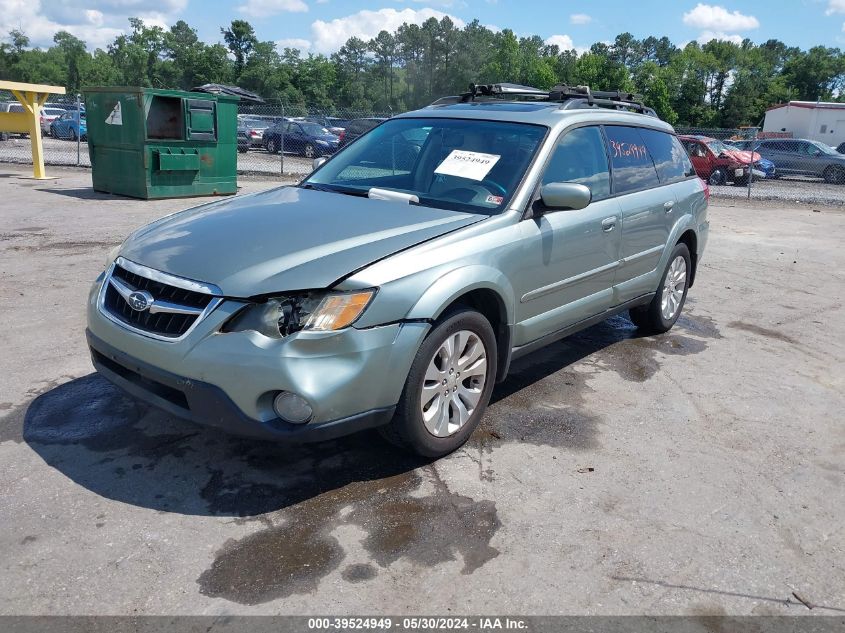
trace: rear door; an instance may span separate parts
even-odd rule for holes
[[[667,221],[667,215],[671,214],[676,201],[671,184],[661,184],[655,164],[639,128],[625,126],[609,125],[604,127],[607,140],[608,152],[611,159],[613,193],[617,196],[621,211],[621,257],[615,280],[617,288],[617,303],[623,303],[629,299],[653,290],[651,275],[655,270],[667,242],[671,223]]]

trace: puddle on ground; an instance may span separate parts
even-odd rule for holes
[[[232,516],[258,531],[223,544],[197,582],[202,594],[250,605],[315,590],[321,579],[338,570],[346,582],[366,582],[397,561],[427,568],[454,560],[469,575],[500,553],[490,544],[500,525],[494,502],[470,498],[450,491],[429,463],[386,444],[371,432],[314,445],[285,445],[228,436],[219,431],[176,420],[127,397],[99,376],[94,374],[53,386],[26,406],[13,409],[0,426],[3,439],[25,440],[45,461],[78,484],[107,498],[159,511],[212,516]],[[592,373],[610,369],[626,380],[642,383],[659,370],[661,356],[695,354],[707,346],[703,338],[719,335],[713,323],[696,316],[681,327],[699,339],[676,333],[641,339],[628,319],[617,317],[514,362],[511,376],[496,388],[488,414],[472,440],[484,451],[503,442],[517,441],[581,451],[599,447],[598,426],[601,420],[585,405]],[[360,529],[364,560],[345,551],[334,532],[346,524]],[[492,467],[478,460],[480,477],[492,478]],[[587,372],[577,361],[587,362]]]
[[[685,316],[679,326],[698,338],[671,331],[662,335],[643,337],[627,318],[618,316],[573,335],[514,362],[507,379],[495,388],[491,405],[480,427],[473,436],[476,445],[489,446],[501,441],[520,441],[575,450],[590,450],[596,448],[599,419],[585,404],[585,395],[593,390],[588,383],[593,371],[573,370],[581,360],[599,370],[612,370],[625,380],[644,383],[659,371],[661,356],[697,354],[705,350],[708,344],[700,338],[722,338],[713,320],[702,316]],[[489,478],[489,474],[482,469],[482,478]]]
[[[349,564],[341,573],[347,582],[363,582],[377,576],[378,567],[384,568],[402,559],[419,566],[432,567],[448,561],[461,560],[463,574],[471,573],[499,554],[489,543],[500,526],[494,502],[476,501],[448,490],[432,466],[380,480],[356,481],[289,508],[281,517],[283,522],[236,541],[228,541],[216,555],[213,564],[198,579],[201,594],[251,605],[315,590],[321,579],[338,568],[345,558],[344,550],[332,532],[342,525],[354,525],[368,533],[361,543],[370,557],[370,562]],[[424,474],[428,474],[435,490],[428,496],[417,496]]]
[[[728,324],[728,327],[745,331],[766,338],[773,339],[795,345],[799,344],[795,339],[787,335],[776,330],[762,327],[754,324],[738,321],[733,321]]]

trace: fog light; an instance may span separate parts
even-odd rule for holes
[[[300,396],[289,392],[281,392],[275,397],[273,406],[276,413],[279,417],[288,422],[296,424],[306,423],[311,419],[313,412],[312,408],[308,402]]]

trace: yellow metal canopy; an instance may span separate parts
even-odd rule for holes
[[[9,90],[24,108],[24,112],[0,112],[0,131],[16,133],[28,133],[31,141],[34,177],[38,179],[46,179],[43,157],[43,149],[39,119],[41,108],[47,100],[50,94],[65,94],[65,88],[60,86],[44,85],[0,80],[0,90]]]

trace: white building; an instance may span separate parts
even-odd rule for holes
[[[811,139],[823,142],[834,147],[845,141],[845,103],[796,101],[771,107],[766,112],[763,133],[791,133],[793,138]]]

